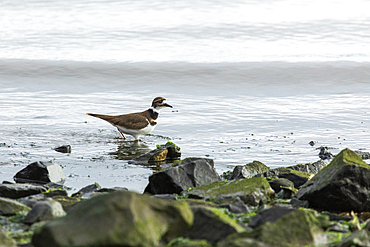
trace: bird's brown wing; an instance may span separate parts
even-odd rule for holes
[[[98,114],[87,113],[87,115],[88,115],[102,119],[114,125],[123,126],[121,127],[132,129],[140,129],[144,128],[148,125],[148,121],[146,117],[142,115],[137,113],[129,114],[114,116]]]

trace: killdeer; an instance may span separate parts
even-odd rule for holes
[[[133,136],[135,140],[139,140],[139,136],[149,134],[155,127],[157,123],[155,121],[158,117],[159,113],[162,108],[168,107],[172,108],[172,106],[166,103],[166,99],[162,97],[156,97],[152,102],[151,106],[148,110],[141,112],[122,115],[114,116],[98,114],[86,113],[88,115],[102,119],[108,122],[117,128],[117,129],[125,140],[126,138],[124,134],[127,134]]]

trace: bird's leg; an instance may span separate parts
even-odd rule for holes
[[[126,138],[122,132],[118,129],[117,129],[124,139],[126,139]]]

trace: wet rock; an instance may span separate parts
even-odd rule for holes
[[[165,163],[168,151],[168,149],[166,148],[158,148],[140,156],[133,159],[128,162],[130,164],[134,163],[135,164],[160,164]]]
[[[324,160],[333,158],[333,155],[329,152],[327,147],[321,147],[317,149],[320,149],[320,151],[318,155],[320,159]]]
[[[253,178],[237,179],[236,180],[228,181],[217,182],[200,186],[195,188],[192,190],[184,192],[186,194],[191,198],[204,199],[208,200],[214,198],[220,197],[221,196],[238,197],[246,204],[252,206],[257,206],[264,203],[268,202],[274,194],[274,192],[271,188],[266,178],[258,177]]]
[[[269,180],[269,183],[271,187],[275,192],[275,193],[279,193],[283,188],[290,187],[294,188],[294,186],[293,182],[285,178],[274,178]]]
[[[14,176],[14,180],[18,183],[31,183],[44,184],[52,182],[55,183],[63,183],[66,177],[62,170],[62,168],[59,164],[52,162],[43,162],[40,161],[32,163],[20,171]]]
[[[175,164],[167,169],[163,171],[158,172],[154,174],[149,177],[149,183],[146,188],[144,192],[152,194],[171,194],[175,193],[178,194],[187,189],[192,187],[196,187],[201,185],[210,183],[221,180],[220,176],[217,173],[214,168],[214,164],[212,159],[200,158],[187,158]]]
[[[352,211],[359,212],[370,211],[370,166],[363,161],[356,153],[348,149],[344,149],[335,157],[329,165],[324,168],[300,189],[297,194],[297,198],[301,200],[308,200],[310,207],[329,211],[348,212]]]
[[[223,241],[217,246],[241,246],[236,244],[251,238],[256,240],[275,247],[312,246],[320,246],[326,244],[327,238],[323,229],[323,223],[328,224],[328,219],[324,217],[320,219],[316,217],[310,212],[302,210],[297,210],[287,214],[274,222],[268,222],[259,226],[251,232],[237,233],[231,235]]]
[[[1,228],[3,227],[0,227],[0,246],[9,247],[15,247],[17,246],[15,241],[11,238],[9,236],[6,231]]]
[[[239,225],[233,220],[223,213],[218,210],[214,208],[201,207],[197,207],[192,209],[194,214],[194,222],[191,228],[183,234],[183,236],[192,239],[204,239],[214,244],[220,240],[226,238],[228,235],[239,232],[245,232],[244,228]]]
[[[24,197],[41,193],[47,191],[46,187],[36,185],[24,184],[0,184],[0,196],[9,198],[16,199]]]
[[[27,206],[21,203],[11,199],[5,198],[0,197],[0,215],[11,216],[9,215],[14,215],[20,212],[25,211],[30,211],[31,209]]]
[[[95,193],[102,188],[101,187],[98,183],[94,182],[96,183],[89,185],[82,188],[77,192],[72,195],[72,197],[75,197],[78,193],[80,197],[81,195],[81,198],[87,199],[89,198]]]
[[[304,164],[300,164],[292,166],[287,167],[287,168],[298,171],[310,173],[316,174],[323,168],[328,165],[328,162],[327,162],[323,160],[319,160],[319,161],[312,163]]]
[[[167,148],[168,151],[166,159],[167,160],[171,161],[180,159],[181,155],[180,147],[177,146],[177,145],[170,141],[167,141],[167,143],[163,145],[157,145],[157,148]]]
[[[254,161],[250,163],[243,166],[238,165],[238,166],[235,167],[232,174],[231,179],[248,178],[250,178],[258,174],[269,171],[271,169],[262,163],[258,161]]]
[[[55,151],[63,153],[71,153],[71,146],[69,145],[65,145],[58,147],[54,149]]]
[[[32,224],[41,221],[45,221],[53,219],[57,217],[65,216],[66,214],[62,207],[60,203],[53,200],[49,198],[48,200],[41,201],[36,203],[32,208],[32,209],[27,215],[24,221],[24,223],[28,224]]]
[[[295,188],[298,188],[308,181],[310,178],[314,176],[314,174],[299,171],[290,169],[285,167],[278,167],[280,168],[273,169],[269,171],[256,175],[257,176],[267,177],[272,178],[283,178],[288,179],[288,180],[293,182]]]
[[[32,241],[35,247],[64,246],[134,246],[151,247],[162,246],[166,243],[175,238],[180,237],[184,230],[189,229],[193,222],[193,214],[187,203],[175,201],[170,202],[131,192],[125,192],[123,191],[106,194],[89,199],[80,203],[64,217],[55,219],[47,223],[39,230],[34,233]]]
[[[249,222],[248,226],[252,228],[256,228],[261,225],[266,223],[267,222],[274,222],[276,221],[285,215],[295,211],[295,209],[291,209],[286,207],[272,207],[272,208],[264,210],[259,211],[256,216],[252,217],[250,222]]]

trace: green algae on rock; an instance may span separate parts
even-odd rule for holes
[[[235,221],[221,211],[215,208],[203,207],[197,207],[192,209],[194,216],[194,223],[191,228],[184,233],[184,237],[187,237],[191,239],[204,239],[214,244],[215,243],[227,237],[228,235],[239,232],[243,232],[246,230]]]
[[[261,162],[257,161],[253,161],[253,162],[247,164],[243,166],[240,165],[235,167],[230,178],[231,180],[241,178],[250,178],[258,174],[269,171],[271,169]]]
[[[23,204],[11,199],[5,198],[0,197],[0,215],[14,215],[18,213],[23,211],[27,211],[27,212],[31,210],[31,208]]]
[[[370,211],[370,166],[366,163],[354,152],[349,149],[344,149],[333,159],[329,165],[324,168],[308,182],[300,188],[297,194],[298,199],[303,200],[308,200],[310,207],[328,211],[347,212],[353,211],[360,212]]]
[[[10,237],[9,236],[6,231],[4,231],[0,226],[0,246],[12,247],[16,247],[17,246],[15,241]]]
[[[173,239],[181,236],[182,232],[189,228],[193,223],[193,214],[187,203],[174,201],[170,202],[145,195],[141,195],[133,192],[120,191],[95,197],[80,203],[65,216],[51,221],[47,223],[39,230],[35,232],[32,241],[35,247],[67,246],[71,247],[76,246],[137,246],[150,247],[161,246]]]
[[[275,247],[290,247],[323,245],[327,243],[327,238],[322,227],[322,219],[317,219],[311,212],[304,210],[296,210],[284,216],[275,222],[274,223],[268,222],[258,227],[251,232],[247,232],[232,234],[216,246],[239,246],[232,243],[240,241],[242,239],[253,239]],[[327,216],[327,221],[329,220]]]
[[[213,199],[220,196],[233,196],[240,197],[243,202],[249,205],[253,206],[257,206],[261,203],[265,203],[269,201],[274,194],[274,192],[271,188],[266,178],[260,177],[253,177],[255,178],[235,179],[237,180],[216,182],[196,187],[192,190],[184,192],[191,198],[196,198]]]

